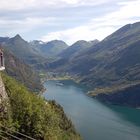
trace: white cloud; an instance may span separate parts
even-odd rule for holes
[[[5,34],[8,35],[12,35],[16,32],[17,33],[30,34],[36,38],[42,35],[41,40],[48,41],[54,39],[60,39],[66,41],[70,44],[78,40],[84,39],[85,40],[92,40],[96,38],[101,40],[102,39],[123,25],[137,21],[138,18],[140,18],[139,10],[140,4],[140,0],[0,0],[0,27],[1,35]],[[101,9],[105,9],[111,6],[114,8],[112,12],[106,13],[109,11],[103,10],[104,14]],[[89,11],[86,11],[88,7],[89,5]],[[34,35],[39,33],[41,35]],[[82,18],[87,17],[89,18]],[[95,9],[95,14],[94,12]]]
[[[114,12],[106,16],[107,19],[112,19],[121,20],[128,19],[134,17],[140,17],[140,11],[139,13],[140,4],[140,0],[133,0],[135,1],[127,2],[117,3],[121,6],[122,6],[119,11]]]
[[[96,39],[97,38],[101,40],[102,39],[106,36],[114,31],[114,28],[110,27],[105,28],[91,29],[90,27],[86,26],[83,26],[75,28],[62,31],[48,33],[46,36],[41,37],[41,40],[46,41],[55,40],[53,39],[63,40],[65,41],[69,44],[71,44],[77,41],[78,40],[87,40],[87,41]]]
[[[133,23],[139,21],[140,17],[139,9],[140,5],[140,0],[136,0],[132,1],[126,2],[121,2],[120,4],[120,2],[117,4],[121,6],[119,10],[117,11],[115,11],[104,16],[103,16],[100,18],[93,19],[90,24],[91,27],[94,24],[92,23],[96,23],[95,27],[96,26],[98,28],[103,26],[107,27],[106,26],[110,27],[112,26],[116,27],[115,26],[119,28],[120,27],[126,24]]]
[[[34,1],[35,0],[0,0],[0,10],[13,10],[26,9],[27,7],[32,5]]]
[[[28,17],[27,18],[20,20],[16,19],[18,20],[14,20],[6,19],[7,20],[0,19],[0,27],[1,27],[0,29],[5,29],[5,33],[3,33],[9,36],[11,36],[18,33],[19,34],[27,32],[34,30],[40,26],[44,26],[43,25],[47,26],[52,25],[50,26],[54,25],[54,26],[58,24],[55,22],[55,18],[48,18],[38,17],[34,18]]]
[[[6,28],[8,25],[9,29],[11,27],[18,27],[16,28],[20,27],[23,28],[21,27],[28,28],[36,28],[37,26],[46,25],[51,25],[53,24],[54,25],[58,23],[55,23],[55,18],[51,17],[46,18],[42,17],[30,18],[32,17],[28,17],[24,19],[15,20],[14,18],[14,20],[8,19],[0,19],[0,24],[1,26]]]
[[[98,5],[105,3],[111,2],[113,0],[59,0],[59,2],[65,2],[67,4],[76,5],[74,6],[87,5],[93,5],[91,6],[95,5],[93,6]]]
[[[53,6],[56,5],[59,7],[60,6],[62,6],[62,4],[75,4],[79,1],[77,0],[69,0],[71,1],[63,0],[0,0],[0,10],[22,10],[30,8],[35,8],[39,9],[37,8],[47,7],[53,5]]]
[[[55,32],[51,32],[40,38],[44,41],[47,41],[55,39],[59,39],[64,40],[68,43],[70,44],[78,40],[83,40],[81,39],[88,40],[92,40],[96,38],[97,39],[101,40],[122,26],[126,24],[131,23],[138,21],[137,18],[140,18],[139,8],[140,6],[140,0],[133,0],[135,1],[119,2],[118,1],[118,6],[120,6],[120,9],[111,13],[104,15],[106,16],[101,16],[100,18],[96,18],[89,21],[89,22],[82,26],[60,31]]]
[[[54,8],[55,6],[55,8],[58,7],[56,8],[63,7],[75,6],[88,5],[99,5],[105,3],[111,2],[113,0],[0,0],[0,10],[23,10],[31,8],[40,9],[44,7]]]
[[[76,4],[80,2],[80,0],[62,0],[62,2],[69,4]]]

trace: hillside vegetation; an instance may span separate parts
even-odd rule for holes
[[[62,55],[61,54],[61,59],[55,61],[49,65],[51,70],[57,73],[65,73],[70,76],[77,79],[78,79],[79,82],[88,86],[93,90],[91,95],[95,96],[95,94],[99,96],[98,94],[100,93],[104,94],[107,93],[105,96],[107,97],[111,92],[115,93],[110,95],[111,96],[110,100],[108,100],[109,96],[106,100],[110,102],[112,98],[112,103],[114,103],[113,96],[115,99],[114,95],[119,92],[122,88],[127,86],[127,88],[123,88],[123,91],[130,89],[136,89],[131,86],[137,84],[140,80],[140,22],[136,22],[138,23],[130,24],[126,25],[121,28],[107,37],[103,40],[79,53],[67,59]],[[119,96],[118,100],[118,104],[125,104],[137,106],[138,104],[137,102],[133,104],[131,104],[132,98],[127,98],[127,92],[124,97],[123,95]],[[140,92],[131,92],[131,97],[135,98],[139,98],[138,93]],[[123,100],[125,102],[119,102],[119,101]],[[117,103],[116,101],[115,104]],[[130,84],[130,88],[129,87]]]
[[[47,59],[49,58],[53,58],[58,57],[56,56],[64,50],[68,48],[68,45],[64,42],[60,40],[53,40],[48,42],[44,42],[35,40],[35,41],[30,42],[30,45],[34,48],[39,52],[40,52],[42,56],[46,57]]]
[[[20,84],[16,82],[16,81],[5,74],[2,74],[2,78],[4,82],[6,90],[8,94],[9,98],[9,104],[7,107],[7,111],[4,116],[2,112],[0,112],[0,126],[2,130],[6,131],[1,125],[5,127],[7,127],[11,130],[15,130],[22,133],[32,137],[38,140],[80,140],[80,136],[77,134],[75,129],[71,122],[66,116],[61,106],[59,105],[54,101],[47,101],[39,96],[38,96],[33,93],[28,91],[27,88]],[[11,140],[12,140],[12,138],[7,136],[7,135],[0,132],[0,134],[7,137]],[[19,135],[14,133],[13,134],[18,136],[19,138]],[[22,139],[26,139],[25,138],[20,136]]]
[[[32,67],[38,70],[45,68],[44,63],[46,63],[46,59],[38,52],[37,52],[35,48],[31,47],[30,43],[29,43],[23,39],[22,39],[20,35],[16,35],[15,37],[9,38],[0,37],[0,44],[3,48],[8,50],[10,52],[17,58],[25,63],[30,65]]]
[[[95,87],[102,87],[115,85],[122,84],[128,84],[128,83],[133,81],[134,82],[140,79],[140,26],[140,22],[132,24],[130,24],[126,25],[96,44],[72,57],[69,59],[64,61],[63,57],[59,60],[54,62],[49,65],[51,69],[57,72],[66,72],[75,77],[79,77],[80,82],[84,84],[89,85],[94,88]]]
[[[101,101],[108,103],[120,105],[122,105],[134,107],[140,107],[140,82],[137,83],[136,83],[129,85],[122,85],[110,87],[100,88],[98,88],[93,91],[88,92],[89,95],[98,99]]]
[[[11,76],[22,83],[32,91],[37,92],[41,91],[43,89],[43,85],[41,83],[40,78],[37,72],[30,67],[30,66],[26,64],[21,60],[13,55],[11,52],[6,49],[4,49],[4,53],[5,63],[6,73],[10,76]]]
[[[101,41],[95,40],[89,42],[82,40],[78,41],[69,47],[65,42],[57,40],[51,41],[46,43],[41,41],[34,41],[30,43],[24,40],[18,35],[12,38],[8,38],[0,37],[0,44],[4,46],[4,48],[11,52],[20,60],[26,64],[31,64],[31,66],[42,73],[49,72],[54,76],[64,76],[70,77],[83,84],[88,86],[92,91],[92,95],[101,93],[107,95],[110,95],[105,93],[112,93],[110,100],[113,99],[114,95],[119,92],[123,89],[123,91],[129,91],[126,89],[135,89],[135,85],[140,82],[140,21],[132,24],[128,24],[119,29]],[[18,65],[24,70],[19,72],[12,64],[10,67],[8,74],[16,78],[32,88],[37,87],[37,91],[42,87],[37,85],[38,78],[34,78],[36,74],[34,73],[32,74],[28,67],[27,69],[24,69],[24,66]],[[132,98],[127,98],[127,94],[118,97],[118,104],[120,100],[123,100],[126,104],[126,100],[123,99],[126,98],[131,101]],[[131,96],[135,98],[139,97],[136,92],[131,92]],[[11,61],[6,61],[7,64]],[[13,67],[14,70],[10,69]],[[134,85],[134,88],[131,87]],[[31,77],[28,76],[31,75]],[[25,83],[28,82],[28,84]]]

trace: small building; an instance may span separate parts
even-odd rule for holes
[[[3,51],[0,49],[0,71],[5,70],[5,66],[4,61]]]

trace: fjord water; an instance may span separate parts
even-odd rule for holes
[[[86,88],[77,84],[72,81],[67,80],[65,81],[60,81],[64,84],[59,85],[58,86],[57,81],[48,81],[44,84],[47,89],[43,96],[47,99],[55,100],[63,107],[65,112],[70,119],[71,119],[77,130],[83,138],[85,140],[140,140],[140,110],[131,108],[116,106],[103,104],[100,102],[85,95],[86,93]]]

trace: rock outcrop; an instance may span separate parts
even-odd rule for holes
[[[4,84],[1,77],[1,73],[0,75],[0,113],[3,112],[7,111],[6,110],[7,103],[8,99],[8,95],[7,95]]]

